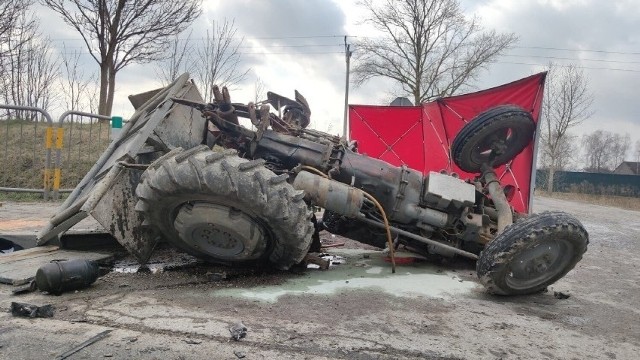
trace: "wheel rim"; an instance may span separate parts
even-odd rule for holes
[[[477,116],[463,127],[455,138],[452,145],[452,155],[456,164],[462,169],[468,172],[480,172],[484,163],[494,168],[505,164],[516,157],[532,140],[536,125],[530,113],[516,106],[506,105],[493,108]]]
[[[512,153],[519,152],[520,132],[515,130],[510,126],[504,126],[494,130],[493,132],[482,138],[477,141],[473,150],[471,151],[470,156],[473,163],[477,164],[481,164],[485,163],[489,164],[496,163],[503,163],[509,160],[513,157]]]
[[[569,242],[565,240],[550,240],[539,243],[535,246],[525,250],[516,256],[511,263],[510,267],[506,280],[507,285],[516,290],[528,289],[544,283],[563,273],[573,256],[573,248]]]
[[[254,218],[247,212],[235,207],[217,203],[203,202],[181,205],[174,222],[174,226],[184,244],[205,255],[220,259],[233,260],[249,260],[256,259],[263,255],[266,249],[269,238],[268,231],[262,223]]]

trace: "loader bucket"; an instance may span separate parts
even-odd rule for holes
[[[154,236],[143,224],[143,219],[135,210],[136,198],[135,191],[140,177],[144,170],[144,164],[148,164],[177,147],[188,149],[202,144],[206,121],[199,112],[185,106],[174,103],[171,98],[176,97],[199,102],[204,101],[195,86],[189,79],[189,74],[185,73],[167,87],[129,97],[136,110],[124,127],[119,137],[112,142],[58,210],[57,214],[50,219],[46,227],[39,232],[36,244],[58,243],[61,235],[83,219],[91,214],[110,234],[142,263],[147,261],[157,241]]]

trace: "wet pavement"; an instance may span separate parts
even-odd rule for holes
[[[239,353],[249,359],[635,359],[640,350],[640,240],[638,236],[640,213],[601,206],[592,206],[554,199],[536,198],[536,211],[561,209],[576,214],[590,233],[589,251],[574,270],[544,293],[521,297],[499,297],[487,295],[475,279],[473,268],[469,263],[446,263],[437,265],[421,262],[399,265],[395,275],[380,251],[333,248],[328,252],[345,260],[325,271],[312,269],[301,272],[267,272],[199,264],[153,272],[109,272],[89,288],[55,297],[39,293],[11,296],[11,286],[0,286],[0,308],[8,309],[11,301],[55,306],[54,318],[45,319],[22,319],[0,312],[0,358],[23,359],[50,359],[106,330],[112,330],[109,336],[76,353],[72,358],[160,359],[237,359]],[[5,203],[0,210],[0,229],[6,225],[9,213],[18,214],[24,219],[36,220],[55,211],[55,207],[17,204],[18,212],[10,209],[15,205]],[[248,328],[247,336],[238,342],[231,340],[229,328],[240,321]],[[119,262],[123,269],[136,266],[124,256]],[[161,249],[159,253],[173,258],[173,250]],[[570,295],[567,299],[555,298],[554,291]],[[324,234],[325,239],[343,241]]]

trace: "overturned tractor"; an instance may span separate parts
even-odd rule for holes
[[[476,260],[478,278],[491,293],[506,295],[535,293],[561,278],[575,266],[587,249],[588,235],[578,220],[566,213],[552,212],[528,215],[515,212],[509,204],[494,169],[508,162],[523,150],[534,138],[535,124],[529,112],[516,106],[499,106],[480,114],[460,131],[451,146],[452,158],[461,169],[478,174],[473,180],[463,181],[452,174],[432,172],[427,175],[404,166],[398,167],[357,152],[357,144],[307,127],[312,113],[307,102],[298,92],[293,100],[270,92],[261,104],[232,103],[226,89],[215,89],[215,102],[205,104],[186,74],[164,89],[132,97],[136,112],[127,124],[120,138],[112,144],[63,205],[60,212],[39,235],[40,243],[57,241],[59,235],[90,214],[143,263],[147,260],[158,241],[164,240],[193,255],[211,262],[230,264],[261,263],[286,269],[304,259],[321,229],[379,247],[386,247],[393,259],[393,250],[401,245],[428,258],[462,256]],[[324,209],[323,219],[316,219],[311,209],[314,205]],[[241,125],[239,118],[250,119],[251,129]],[[272,106],[280,115],[270,112]]]

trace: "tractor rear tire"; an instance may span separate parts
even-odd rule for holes
[[[302,261],[310,246],[314,229],[311,212],[303,199],[304,192],[297,191],[287,182],[287,174],[278,176],[263,166],[264,160],[247,160],[237,156],[234,149],[216,153],[203,145],[188,150],[176,149],[157,160],[146,170],[136,190],[138,201],[135,209],[143,214],[145,225],[150,227],[169,242],[190,254],[211,262],[227,264],[245,264],[261,262],[269,262],[281,269],[286,269]]]

